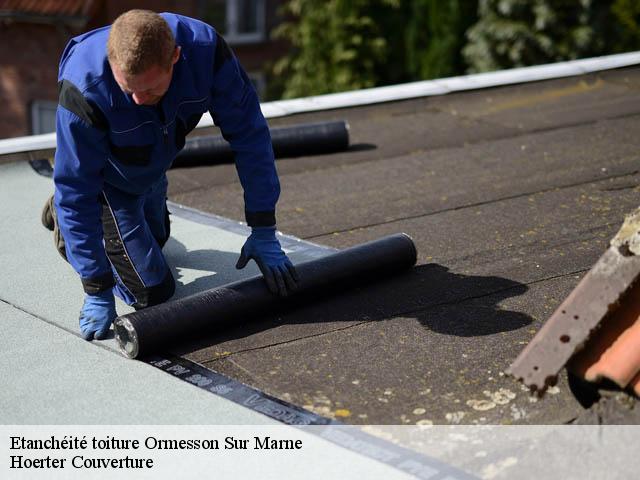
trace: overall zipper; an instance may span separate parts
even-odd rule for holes
[[[166,120],[161,104],[158,104],[156,108],[159,117],[161,122],[161,129],[163,133],[164,146],[168,148],[169,144],[168,137],[168,126],[169,125],[165,124]]]

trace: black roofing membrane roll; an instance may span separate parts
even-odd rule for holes
[[[227,326],[236,324],[238,319],[255,320],[274,312],[291,298],[319,294],[361,285],[376,278],[383,279],[413,267],[417,259],[417,251],[411,238],[402,232],[340,251],[322,258],[296,264],[299,279],[297,292],[287,298],[278,297],[270,292],[261,276],[232,283],[118,317],[114,323],[115,334],[121,350],[128,358],[135,358],[153,353],[199,334],[207,334],[223,329]]]
[[[275,158],[281,158],[332,153],[346,150],[349,146],[349,125],[344,121],[332,121],[328,122],[302,124],[291,126],[270,128],[271,137]],[[173,162],[173,167],[182,167],[216,163],[233,162],[234,154],[228,142],[221,136],[206,135],[187,139],[185,146]]]

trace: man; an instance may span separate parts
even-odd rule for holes
[[[244,192],[246,221],[253,231],[242,248],[236,268],[241,269],[252,259],[256,261],[271,291],[284,296],[296,288],[297,275],[275,236],[275,207],[280,191],[268,127],[260,109],[256,93],[244,71],[223,39],[211,26],[184,16],[133,9],[117,18],[112,26],[98,29],[71,39],[63,53],[59,70],[59,102],[56,127],[57,143],[54,170],[55,194],[43,211],[43,222],[54,234],[59,251],[79,274],[86,295],[79,319],[81,333],[86,340],[104,339],[116,315],[114,293],[135,308],[143,308],[166,301],[174,294],[175,282],[161,250],[169,236],[169,219],[166,204],[167,184],[166,171],[185,142],[185,137],[196,125],[204,112],[208,110],[235,152],[236,166]]]

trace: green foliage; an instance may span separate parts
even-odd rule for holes
[[[479,0],[479,21],[467,31],[468,43],[463,52],[470,71],[484,71],[539,64],[605,54],[611,52],[611,42],[614,37],[615,24],[612,20],[611,8],[612,0]]]
[[[399,6],[399,0],[290,0],[286,5],[286,12],[297,19],[283,24],[276,30],[276,36],[285,38],[292,44],[293,52],[277,63],[274,68],[274,73],[287,79],[283,97],[288,98],[371,87],[376,85],[376,71],[389,55],[389,44],[380,23],[374,19],[392,15]]]
[[[288,0],[284,12],[291,20],[281,25],[276,32],[276,36],[288,40],[293,48],[287,56],[276,64],[273,71],[276,78],[284,79],[283,97],[287,98],[341,91],[458,74],[465,71],[461,51],[464,42],[464,31],[476,21],[477,0],[350,0]]]
[[[406,45],[407,51],[406,68],[413,79],[423,79],[438,78],[455,75],[464,72],[465,66],[461,53],[465,38],[465,31],[477,20],[477,0],[451,0],[444,2],[440,0],[416,0],[409,3],[406,31]]]
[[[619,26],[618,41],[614,48],[615,51],[620,52],[635,50],[640,49],[640,1],[636,0],[616,0],[612,7],[612,11]]]
[[[486,71],[539,64],[640,49],[640,0],[288,0],[284,9],[287,20],[277,29],[276,36],[287,40],[292,45],[289,54],[275,64],[270,82],[270,98],[288,98],[351,90],[410,81],[456,75],[469,71]]]

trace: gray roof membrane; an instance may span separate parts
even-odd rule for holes
[[[12,386],[2,392],[1,422],[8,423],[271,423],[268,419],[213,395],[209,395],[139,362],[131,362],[121,357],[114,339],[88,343],[79,337],[77,321],[84,294],[76,274],[54,249],[52,235],[40,223],[40,210],[53,189],[51,180],[37,175],[26,162],[0,165],[0,221],[6,228],[0,229],[0,262],[4,272],[0,279],[0,296],[3,318],[10,327],[3,329],[1,353],[11,367],[4,374],[12,373],[4,384]],[[239,277],[258,274],[255,268],[236,273],[232,264],[244,238],[237,233],[229,233],[218,228],[174,218],[175,235],[167,249],[167,256],[178,281],[178,295],[187,295],[197,288],[209,288]],[[149,392],[161,392],[167,408],[148,408],[157,401]],[[186,414],[167,406],[193,401],[193,408]],[[189,253],[210,260],[195,267]],[[98,401],[106,397],[121,399],[120,406]],[[120,315],[132,309],[120,302],[116,307]],[[95,373],[96,367],[104,377],[97,382]],[[90,383],[93,388],[83,391],[85,383]],[[127,400],[130,394],[138,397],[136,401]]]
[[[52,190],[51,180],[39,175],[25,162],[0,166],[0,204],[5,205],[0,214],[0,222],[13,228],[2,229],[0,260],[6,274],[0,280],[0,316],[3,322],[3,334],[0,338],[1,381],[6,386],[0,395],[0,424],[171,424],[268,425],[277,423],[264,407],[265,398],[256,390],[232,401],[189,383],[181,374],[189,368],[195,373],[198,365],[176,368],[169,374],[146,363],[128,360],[121,355],[114,340],[87,342],[80,338],[77,329],[77,315],[84,295],[75,273],[55,252],[51,235],[40,223],[40,211]],[[172,203],[171,209],[179,214],[172,218],[172,239],[164,250],[178,282],[176,298],[258,274],[255,265],[240,272],[233,267],[248,230],[244,225],[218,217],[201,214]],[[377,478],[410,478],[406,468],[390,462],[371,461],[368,452],[373,447],[410,466],[413,472],[418,467],[461,479],[473,477],[437,461],[376,439],[365,433],[352,432],[332,433],[326,430],[310,432],[315,436],[308,443],[321,443],[323,451],[332,452],[332,458],[354,474]],[[282,236],[282,245],[296,263],[328,254],[334,250]],[[242,385],[223,377],[224,385],[242,391]],[[119,314],[131,311],[131,307],[118,303]],[[351,438],[350,443],[342,446],[336,439]]]

